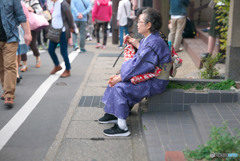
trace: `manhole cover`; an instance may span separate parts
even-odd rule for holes
[[[59,82],[55,84],[58,86],[67,86],[67,83],[63,82]]]

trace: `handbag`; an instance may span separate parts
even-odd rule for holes
[[[46,8],[49,8],[47,7],[48,5],[47,4],[47,0],[44,1],[44,3],[40,0],[39,1],[39,2],[43,10],[43,16],[47,19],[45,20],[50,21],[52,18],[50,11]]]
[[[62,33],[62,28],[58,29],[53,28],[53,26],[51,25],[46,36],[48,39],[56,43],[59,43],[60,42],[60,38]]]
[[[53,18],[52,17],[49,10],[44,10],[43,13],[43,15],[47,21],[49,21]]]
[[[49,24],[47,20],[41,15],[38,15],[32,12],[29,12],[29,19],[30,29],[33,30],[38,30],[43,28],[47,26],[49,26]]]
[[[127,25],[128,27],[132,27],[133,23],[133,19],[132,19],[128,17],[127,18]],[[127,11],[124,3],[125,12],[127,16]]]
[[[132,27],[133,25],[133,20],[131,18],[127,18],[127,25],[128,27]]]

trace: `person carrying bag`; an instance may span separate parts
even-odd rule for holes
[[[131,23],[128,19],[129,19],[131,10],[131,4],[129,0],[121,0],[119,3],[117,15],[117,20],[119,28],[119,32],[120,42],[119,48],[122,49],[123,47],[123,41],[124,31],[126,36],[127,35],[129,34],[129,27],[131,26],[130,22]]]
[[[41,15],[43,10],[42,9],[40,5],[38,0],[23,0],[23,1],[28,9],[29,13],[29,22],[31,30],[32,40],[29,46],[33,52],[33,53],[36,58],[36,68],[40,68],[41,64],[40,53],[37,47],[36,41],[37,43],[38,30],[46,25],[47,27],[47,20]],[[21,71],[24,72],[27,70],[27,57],[25,54],[25,59],[23,60],[25,65],[23,66],[26,68],[22,68]],[[40,19],[39,16],[42,16]]]
[[[55,51],[56,48],[59,42],[61,54],[64,60],[65,64],[66,67],[64,72],[62,73],[60,77],[64,78],[65,77],[69,77],[70,75],[70,71],[71,67],[70,62],[68,56],[68,40],[70,37],[70,32],[74,32],[74,25],[73,18],[71,12],[70,6],[66,0],[51,0],[54,1],[54,4],[52,16],[52,23],[49,30],[47,37],[50,39],[48,51],[52,60],[54,64],[54,67],[50,74],[54,74],[63,68],[61,67]]]
[[[129,28],[132,27],[133,23],[133,19],[132,19],[129,17],[127,17],[127,25]],[[128,15],[127,12],[125,4],[124,3],[124,7],[126,15]]]

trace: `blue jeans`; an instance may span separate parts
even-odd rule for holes
[[[120,46],[124,45],[123,44],[123,33],[125,30],[125,35],[129,34],[128,29],[128,27],[126,26],[119,26],[119,28],[120,34],[119,32],[120,36]]]
[[[85,49],[85,45],[86,33],[87,22],[85,21],[75,21],[75,23],[79,30],[80,38],[80,47],[81,49]],[[78,42],[77,41],[78,34],[73,33],[72,36],[73,45],[74,45]]]
[[[71,68],[70,62],[68,56],[68,44],[65,34],[65,32],[62,32],[60,39],[60,51],[65,63],[66,69],[66,70],[70,70]],[[56,43],[50,40],[49,45],[48,51],[52,59],[55,66],[58,66],[59,65],[59,61],[55,52],[55,48],[56,49],[58,43]]]

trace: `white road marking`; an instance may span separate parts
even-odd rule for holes
[[[23,123],[41,100],[43,97],[47,92],[54,82],[58,79],[65,69],[65,66],[64,61],[61,65],[63,69],[60,71],[59,71],[54,75],[50,75],[40,86],[35,92],[32,96],[21,108],[1,130],[0,133],[0,152],[6,144],[10,139],[12,136],[18,129]],[[70,63],[75,59],[78,54],[78,52],[72,52],[69,56]]]

